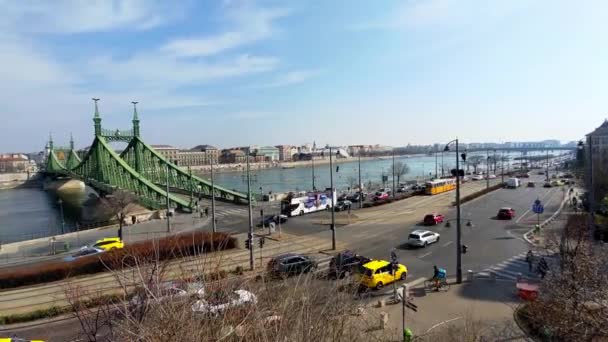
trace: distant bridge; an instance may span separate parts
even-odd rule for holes
[[[470,152],[500,151],[515,152],[522,152],[543,151],[574,151],[578,148],[576,146],[572,147],[562,147],[564,146],[559,147],[539,146],[524,146],[520,147],[507,147],[485,148],[468,148],[467,151]]]
[[[212,190],[210,182],[186,172],[167,160],[160,154],[141,139],[138,113],[134,104],[133,122],[133,130],[114,130],[102,129],[100,117],[96,98],[95,100],[94,127],[95,134],[93,142],[85,155],[80,159],[74,149],[74,143],[72,138],[69,148],[65,149],[67,153],[64,164],[59,159],[56,153],[59,149],[54,147],[52,137],[49,142],[49,152],[44,172],[47,176],[56,177],[67,177],[81,180],[101,193],[110,194],[118,189],[134,194],[140,203],[148,208],[155,209],[166,207],[167,197],[166,187],[168,178],[169,187],[172,191],[191,193],[189,200],[171,193],[168,194],[169,206],[185,210],[190,210],[194,209],[193,197],[194,193],[210,197]],[[215,185],[215,197],[220,200],[231,201],[237,203],[247,203],[247,195]],[[114,141],[128,142],[128,146],[118,155],[108,143]]]

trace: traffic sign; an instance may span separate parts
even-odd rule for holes
[[[536,199],[533,204],[532,209],[534,213],[538,214],[542,214],[544,211],[544,207],[541,202],[540,199]]]

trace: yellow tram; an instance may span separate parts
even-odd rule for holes
[[[453,177],[449,179],[439,179],[425,182],[425,191],[427,195],[434,195],[453,190],[456,188],[456,181]]]

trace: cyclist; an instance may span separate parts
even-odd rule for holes
[[[435,291],[438,291],[441,285],[441,281],[445,281],[446,275],[447,273],[445,269],[441,268],[439,268],[435,265],[433,266],[434,270],[434,274],[432,278],[430,280],[434,282],[435,287]]]

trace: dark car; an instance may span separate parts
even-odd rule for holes
[[[444,222],[444,216],[441,214],[433,213],[435,214],[429,214],[424,217],[423,221],[424,225],[436,225],[440,223]]]
[[[368,262],[372,260],[371,259],[357,254],[351,251],[348,250],[341,252],[332,259],[329,266],[328,277],[336,279],[340,278],[356,273],[359,267]]]
[[[543,187],[547,188],[551,188],[552,187],[551,183],[547,182],[545,183],[544,183]]]
[[[367,197],[367,193],[355,192],[357,193],[354,193],[350,196],[346,199],[354,203],[357,202],[361,201],[365,201]]]
[[[528,182],[527,185],[527,187],[535,187],[535,183],[533,182]]]
[[[275,256],[269,262],[267,268],[271,275],[285,277],[291,275],[314,271],[318,266],[318,262],[309,256],[291,253]]]
[[[352,205],[352,202],[347,200],[342,200],[337,203],[335,207],[335,211],[342,211],[350,209]]]
[[[271,224],[269,223],[279,224],[279,222],[282,224],[288,221],[288,217],[285,215],[280,214],[282,215],[271,215],[265,216],[264,220],[257,225],[260,226],[268,226]]]
[[[347,199],[348,197],[349,196],[345,193],[342,194],[337,197],[338,202],[339,201],[343,201]]]
[[[498,213],[497,216],[498,219],[511,219],[515,217],[515,213],[514,209],[507,207],[503,208],[501,208]]]

